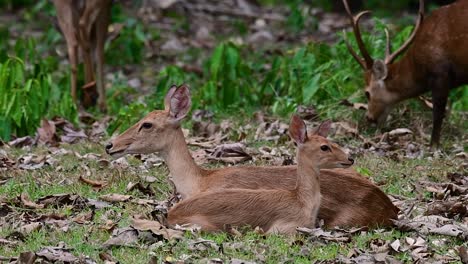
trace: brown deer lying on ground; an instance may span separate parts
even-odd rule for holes
[[[356,40],[363,59],[360,58],[345,39],[348,48],[351,54],[365,71],[364,76],[366,84],[365,92],[368,102],[367,119],[372,122],[383,122],[392,106],[400,101],[417,96],[428,91],[432,91],[433,109],[433,128],[431,138],[431,146],[439,145],[442,123],[445,113],[445,109],[450,89],[468,84],[468,50],[466,46],[468,42],[468,1],[461,0],[433,11],[431,15],[423,21],[424,7],[424,1],[420,0],[420,6],[417,23],[410,37],[399,49],[392,54],[388,31],[387,30],[386,57],[384,61],[372,59],[369,53],[366,49],[360,33],[359,19],[370,11],[364,11],[353,17],[347,2],[343,0],[345,8],[349,16]],[[407,51],[399,61],[394,62],[397,57],[406,51]]]
[[[183,85],[178,88],[174,86],[167,93],[165,100],[165,110],[157,110],[150,113],[140,121],[122,134],[112,140],[106,147],[106,152],[117,158],[126,154],[145,154],[157,152],[163,157],[168,167],[177,191],[181,194],[183,199],[191,198],[197,193],[225,188],[260,189],[293,189],[296,183],[297,166],[255,167],[240,166],[211,170],[202,169],[194,162],[187,147],[180,123],[190,110],[191,100],[188,86]],[[368,180],[351,169],[335,169],[321,171],[320,183],[322,196],[322,201],[319,212],[319,218],[324,220],[326,226],[367,226],[371,227],[379,225],[386,226],[392,225],[391,219],[396,219],[398,210],[381,190]]]
[[[71,94],[74,101],[77,102],[77,75],[78,55],[81,53],[83,57],[85,78],[85,84],[83,87],[83,105],[87,107],[94,105],[96,98],[96,85],[98,97],[97,100],[100,111],[106,111],[106,99],[104,81],[104,46],[107,34],[110,17],[111,0],[53,0],[56,10],[57,17],[60,28],[66,41],[71,71]],[[96,67],[96,72],[93,68]]]
[[[237,227],[244,226],[259,227],[267,233],[276,233],[291,234],[295,233],[297,227],[314,227],[321,200],[319,178],[320,169],[335,168],[348,168],[355,162],[335,144],[328,141],[325,137],[330,127],[330,122],[326,122],[318,128],[316,133],[308,136],[305,123],[297,116],[293,115],[289,129],[290,136],[297,144],[297,175],[291,175],[297,181],[292,189],[234,189],[210,191],[198,194],[175,205],[168,213],[168,225],[185,224],[190,223],[199,225],[204,231],[216,231],[223,230],[228,226]]]

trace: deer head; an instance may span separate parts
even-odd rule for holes
[[[156,110],[150,113],[145,117],[123,133],[112,140],[106,147],[106,152],[114,157],[119,157],[128,154],[145,154],[157,152],[163,152],[168,149],[174,137],[181,133],[180,128],[180,122],[189,112],[191,105],[191,101],[189,88],[185,84],[179,87],[173,86],[169,89],[164,101],[165,105],[165,110]]]
[[[384,60],[374,60],[370,55],[366,48],[362,39],[359,26],[359,22],[363,15],[370,13],[370,11],[363,11],[353,16],[349,7],[347,0],[343,0],[343,3],[350,20],[359,50],[363,57],[362,59],[353,49],[344,34],[345,43],[349,51],[354,58],[364,70],[364,78],[366,83],[365,92],[368,102],[368,108],[366,114],[367,121],[380,123],[384,121],[392,105],[393,105],[403,98],[394,92],[400,87],[392,87],[398,85],[395,81],[391,66],[395,59],[407,49],[413,41],[417,32],[422,22],[424,14],[424,0],[419,0],[419,9],[418,18],[414,29],[410,36],[406,41],[399,49],[392,53],[388,29],[385,29],[386,37],[386,55]]]
[[[300,164],[304,163],[305,167],[311,164],[317,165],[316,170],[338,168],[346,168],[351,166],[355,161],[347,155],[337,144],[333,143],[326,139],[331,125],[331,121],[325,121],[308,137],[306,125],[303,120],[296,115],[293,115],[290,124],[289,131],[290,137],[297,143],[297,151],[298,163]]]

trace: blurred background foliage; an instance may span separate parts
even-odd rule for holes
[[[314,106],[320,117],[361,120],[363,114],[360,110],[352,111],[341,103],[345,98],[350,102],[365,102],[362,90],[363,84],[362,71],[350,55],[340,33],[337,41],[333,44],[310,42],[305,45],[289,45],[273,52],[266,49],[253,50],[243,43],[220,38],[215,46],[201,62],[201,73],[189,72],[176,63],[163,66],[154,77],[154,87],[144,94],[127,84],[128,80],[115,74],[107,91],[110,116],[114,116],[109,127],[109,132],[122,131],[153,109],[162,107],[162,98],[171,84],[188,83],[192,89],[193,109],[207,109],[220,114],[240,111],[248,113],[261,109],[280,116],[286,116],[295,111],[299,105]],[[47,27],[44,34],[37,38],[29,37],[10,39],[8,28],[0,26],[0,138],[8,140],[10,135],[21,136],[34,133],[42,118],[62,117],[78,123],[78,111],[72,104],[69,93],[69,72],[57,55],[55,46],[63,41],[61,34],[53,27]],[[123,68],[133,65],[144,65],[149,59],[158,62],[160,58],[147,57],[145,51],[149,42],[160,39],[160,29],[146,25],[136,17],[128,16],[120,5],[114,3],[112,11],[112,23],[123,26],[117,38],[106,44],[106,67]],[[341,1],[312,1],[294,0],[290,1],[258,0],[263,5],[283,5],[289,9],[286,25],[294,32],[302,32],[306,27],[310,8],[321,8],[328,11],[342,11]],[[32,23],[39,14],[54,17],[54,9],[49,1],[1,0],[0,7],[6,10],[24,9],[22,23]],[[353,10],[368,8],[383,16],[391,15],[395,10],[417,10],[417,1],[404,0],[386,1],[370,0],[366,1],[353,1]],[[383,34],[385,25],[381,20],[375,19],[375,29],[363,33],[364,41],[373,56],[382,58],[384,54],[385,39]],[[468,111],[468,88],[452,90],[450,97],[456,121],[458,111]],[[393,48],[400,46],[412,31],[412,20],[404,20],[405,24],[392,33]],[[199,59],[200,51],[188,50],[181,60]],[[248,28],[241,20],[233,22],[240,35],[246,34]],[[175,30],[184,30],[189,21],[181,17]],[[422,111],[422,105],[412,100],[409,105],[417,111]],[[426,1],[427,5],[433,8],[445,1]],[[348,32],[350,41],[354,41],[352,34]]]

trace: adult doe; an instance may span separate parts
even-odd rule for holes
[[[384,60],[374,60],[366,49],[360,33],[359,22],[362,16],[370,12],[365,11],[353,16],[346,0],[342,1],[349,16],[359,50],[364,58],[359,57],[345,38],[348,49],[351,54],[364,70],[364,77],[366,84],[365,92],[368,102],[368,109],[366,114],[368,121],[381,123],[385,120],[391,106],[406,99],[414,97],[428,91],[432,91],[433,109],[433,126],[431,138],[431,146],[439,145],[441,129],[445,111],[449,90],[468,83],[468,50],[466,46],[468,42],[468,0],[460,0],[436,10],[424,20],[424,0],[419,1],[420,6],[416,25],[411,35],[399,49],[392,53],[388,30],[384,30],[387,38],[386,45],[386,56]],[[399,61],[394,62],[398,56],[406,52]]]
[[[352,165],[354,161],[337,146],[325,138],[331,122],[323,123],[317,130],[316,134],[308,136],[306,125],[298,116],[294,115],[291,120],[289,131],[291,137],[297,144],[297,161],[298,161],[295,187],[289,190],[285,189],[258,189],[254,190],[240,189],[219,190],[198,194],[175,205],[168,213],[167,222],[171,225],[192,223],[201,226],[202,230],[211,231],[223,230],[228,226],[236,227],[243,226],[259,227],[267,233],[279,233],[290,234],[295,233],[298,226],[314,227],[321,200],[319,175],[320,169],[341,168],[346,168]]]
[[[165,98],[165,110],[157,110],[152,112],[126,131],[112,140],[106,147],[106,152],[113,156],[117,157],[127,154],[145,154],[157,152],[162,156],[168,167],[177,190],[184,199],[190,198],[199,193],[214,190],[235,188],[250,189],[293,189],[296,183],[297,166],[254,167],[244,166],[232,167],[210,170],[199,167],[194,161],[190,154],[180,127],[180,123],[190,110],[191,100],[188,86],[183,85],[179,87],[171,86]],[[321,171],[320,183],[322,196],[322,202],[319,212],[319,218],[324,220],[325,224],[329,226],[365,226],[392,225],[391,219],[397,218],[398,210],[381,190],[368,180],[351,169],[335,169]]]

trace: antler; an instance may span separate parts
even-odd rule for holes
[[[364,58],[362,60],[353,49],[347,39],[346,34],[344,36],[344,40],[347,47],[351,54],[359,63],[364,70],[371,69],[374,61],[366,49],[363,41],[361,35],[359,25],[359,21],[363,15],[370,13],[370,11],[363,11],[359,13],[355,16],[353,16],[349,7],[347,0],[343,0],[343,3],[350,20],[351,25],[352,25],[357,44],[359,49],[361,53]]]
[[[386,55],[385,62],[386,64],[390,64],[402,53],[407,49],[414,39],[417,32],[418,31],[423,20],[424,14],[424,0],[419,0],[419,7],[418,18],[415,27],[412,32],[410,36],[406,41],[398,50],[391,54],[390,53],[390,43],[388,31],[386,30],[387,41],[386,48]]]
[[[388,58],[391,54],[391,46],[389,32],[387,28],[385,28],[384,31],[385,31],[386,39],[386,44],[385,57]]]

